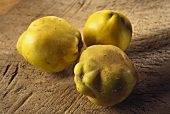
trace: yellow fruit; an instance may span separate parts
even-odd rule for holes
[[[58,72],[64,69],[71,64],[78,58],[80,49],[82,46],[81,36],[80,32],[63,19],[53,16],[46,16],[41,18],[40,18],[32,22],[26,31],[22,34],[18,40],[16,47],[18,51],[25,59],[27,61],[34,66],[39,69],[46,72]]]
[[[123,50],[124,50],[128,47],[131,40],[132,34],[132,27],[130,22],[128,18],[121,13],[117,11],[111,10],[104,10],[93,13],[90,17],[89,17],[84,26],[83,35],[83,40],[86,46],[97,45],[97,44],[106,45],[113,45],[118,47]]]
[[[111,45],[94,45],[87,48],[87,49],[83,51],[80,57],[79,63],[77,63],[74,69],[74,73],[75,75],[74,80],[76,84],[76,87],[79,93],[80,93],[87,96],[90,101],[95,104],[105,106],[111,106],[121,102],[127,98],[130,94],[139,81],[139,75],[135,65],[134,64],[123,51],[115,46]]]

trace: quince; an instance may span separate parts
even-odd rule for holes
[[[133,63],[123,51],[115,46],[111,45],[92,45],[94,46],[87,47],[87,49],[83,51],[80,57],[79,63],[77,63],[74,69],[74,73],[75,75],[74,79],[78,92],[82,94],[87,96],[87,97],[92,103],[103,106],[111,106],[119,103],[126,99],[130,94],[138,83],[139,81],[139,74],[134,63]]]
[[[58,72],[64,69],[71,64],[79,57],[79,53],[82,46],[81,35],[79,31],[63,19],[53,16],[47,16],[40,18],[32,22],[28,28],[19,38],[16,47],[18,51],[25,59],[28,62],[37,68],[43,71],[48,72]]]
[[[92,14],[87,20],[84,26],[83,35],[83,40],[85,44],[87,47],[93,45],[101,44],[102,45],[113,45],[118,47],[123,50],[125,50],[129,45],[131,40],[132,34],[132,27],[131,23],[127,17],[121,13],[117,11],[111,10],[102,10]]]

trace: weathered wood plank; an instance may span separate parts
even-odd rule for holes
[[[141,114],[145,113],[150,114],[164,114],[170,111],[170,60],[170,8],[169,10],[170,1],[166,0],[157,0],[153,1],[147,0],[136,0],[122,1],[112,0],[108,1],[104,0],[97,1],[93,0],[67,0],[63,1],[59,0],[30,0],[32,1],[25,0],[21,0],[16,6],[0,17],[0,113],[26,113],[30,114],[34,113],[73,114],[85,114],[89,113],[96,114],[122,114]],[[34,20],[40,17],[48,15],[54,15],[62,18],[70,22],[70,23],[81,31],[85,22],[89,15],[98,10],[102,10],[103,9],[114,9],[122,12],[129,17],[133,26],[133,38],[129,48],[126,51],[129,57],[136,63],[141,75],[141,81],[137,88],[133,92],[124,102],[112,107],[103,107],[95,105],[88,101],[86,97],[80,94],[76,91],[73,79],[74,75],[73,70],[74,65],[59,73],[54,73],[52,74],[39,71],[25,61],[18,53],[15,47],[18,38],[22,32],[26,30],[29,24]]]

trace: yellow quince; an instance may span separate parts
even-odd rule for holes
[[[78,92],[82,94],[87,96],[87,97],[92,103],[103,106],[111,106],[119,103],[126,99],[130,94],[138,83],[139,81],[139,74],[135,65],[122,50],[112,45],[94,45],[89,47],[83,51],[80,57],[79,63],[77,63],[74,69],[74,73],[75,75],[74,79]]]
[[[19,38],[16,47],[18,51],[25,59],[28,62],[37,68],[43,71],[48,72],[58,72],[64,69],[71,64],[78,58],[80,53],[79,53],[82,46],[81,35],[79,31],[63,19],[58,17],[52,16],[47,16],[40,18],[32,22],[28,28]]]
[[[117,11],[113,10],[102,10],[94,13],[88,18],[84,26],[83,33],[83,40],[86,46],[96,45],[100,44],[101,45],[113,45],[118,47],[123,50],[125,50],[129,45],[131,40],[132,34],[132,27],[131,23],[127,17],[121,13]]]

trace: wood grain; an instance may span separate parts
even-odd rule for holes
[[[20,0],[1,0],[0,3],[0,7],[1,5],[0,10],[0,15],[3,15],[13,8],[14,6],[20,2]]]
[[[67,0],[63,1],[59,0],[22,0],[10,10],[8,10],[5,14],[0,16],[0,114],[31,114],[35,113],[40,114],[111,114],[166,114],[170,112],[170,37],[170,1],[166,0],[123,0],[125,1],[109,0]],[[126,52],[131,59],[135,62],[139,70],[141,76],[141,80],[139,85],[125,101],[113,107],[103,107],[95,105],[88,101],[86,97],[80,94],[76,91],[73,79],[74,76],[73,71],[74,65],[69,66],[67,69],[59,73],[47,73],[39,71],[29,64],[20,56],[15,47],[17,41],[22,32],[24,32],[32,21],[43,16],[52,15],[60,17],[68,21],[82,32],[84,24],[87,18],[94,12],[103,9],[112,9],[120,11],[126,15],[131,20],[133,27],[133,33],[132,42]]]

